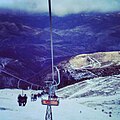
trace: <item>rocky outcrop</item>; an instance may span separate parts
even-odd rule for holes
[[[94,78],[101,77],[110,76],[120,74],[120,52],[98,52],[100,53],[86,54],[82,54],[71,58],[70,60],[62,62],[59,65],[62,72],[61,73],[63,78],[62,79],[69,81],[70,84],[74,82],[82,81],[82,80]]]

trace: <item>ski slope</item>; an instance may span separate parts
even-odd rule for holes
[[[59,106],[57,107],[52,107],[53,113],[53,120],[104,120],[119,120],[120,118],[120,85],[120,80],[119,76],[115,76],[111,77],[101,78],[96,78],[91,80],[87,80],[86,82],[79,83],[73,84],[75,85],[68,86],[57,91],[57,95],[61,97]],[[1,90],[0,91],[0,120],[44,120],[46,110],[46,106],[45,106],[41,104],[41,100],[39,97],[37,101],[31,103],[30,97],[31,93],[37,93],[40,91],[24,90],[25,95],[26,93],[28,97],[28,102],[26,106],[24,107],[19,107],[17,101],[17,97],[21,92],[21,90],[15,89],[3,89]],[[97,92],[93,94],[83,94],[85,93],[89,93],[90,90],[95,91],[97,90]],[[110,92],[110,91],[114,89],[115,94],[110,94],[114,92]],[[101,88],[104,92],[102,95],[101,92]],[[109,94],[105,95],[106,92],[111,93],[108,95]],[[80,95],[84,95],[84,97],[82,96]]]
[[[0,119],[3,120],[44,120],[45,113],[46,107],[46,106],[41,105],[40,99],[39,99],[35,102],[31,102],[29,97],[28,104],[24,107],[19,107],[17,104],[16,100],[17,96],[20,92],[19,90],[9,90],[5,89],[0,91]],[[87,120],[100,120],[104,119],[109,120],[109,116],[104,114],[100,111],[96,111],[93,109],[77,103],[76,100],[70,100],[66,99],[68,100],[61,100],[60,103],[59,107],[53,107],[53,119],[58,120],[78,120],[82,119]],[[24,92],[29,94],[29,91]],[[82,114],[81,112],[82,110]]]

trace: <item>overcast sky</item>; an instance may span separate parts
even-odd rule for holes
[[[61,16],[73,13],[77,13],[85,11],[88,12],[93,12],[91,11],[100,12],[107,12],[120,11],[120,0],[52,0],[52,11],[54,15],[55,15]],[[48,6],[47,4],[48,0],[0,0],[0,8],[4,8],[15,9],[22,10],[30,12],[48,12]]]

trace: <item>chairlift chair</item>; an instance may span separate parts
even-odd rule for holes
[[[57,70],[58,76],[58,83],[56,80],[50,81],[45,81],[46,85],[48,88],[48,98],[47,99],[43,99],[43,96],[41,100],[42,105],[47,105],[54,106],[58,106],[59,104],[59,99],[57,95],[56,97],[55,91],[56,87],[60,84],[60,73],[58,68],[56,67],[54,68]]]
[[[48,100],[50,99],[43,99],[41,100],[42,104],[43,105],[47,105],[54,106],[58,106],[59,104],[59,100],[57,98],[56,100],[52,99]]]
[[[45,96],[41,97],[41,101],[42,105],[47,105],[54,106],[58,106],[59,104],[59,98],[60,97],[56,96],[55,92],[53,95],[47,94],[49,95],[43,95]],[[46,98],[45,99],[45,97],[46,97]]]
[[[18,100],[19,106],[25,106],[27,102],[27,98],[26,94],[23,93],[23,88],[22,90],[22,94],[19,94],[18,96]],[[20,89],[20,83],[21,79],[19,79],[18,84],[18,89]]]

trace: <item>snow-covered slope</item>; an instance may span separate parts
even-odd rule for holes
[[[115,75],[117,76],[106,77],[96,78],[75,84],[58,90],[57,95],[62,98],[60,98],[60,103],[58,107],[53,107],[53,120],[82,120],[80,119],[87,120],[103,120],[101,119],[110,120],[119,120],[120,112],[120,75]],[[21,92],[21,90],[13,89],[2,89],[4,90],[0,90],[0,120],[43,120],[45,115],[46,107],[46,106],[41,105],[41,101],[40,97],[37,101],[33,102],[30,101],[30,97],[31,93],[36,93],[40,91],[36,91],[26,90],[24,92],[28,97],[28,102],[26,106],[24,107],[19,107],[17,103],[17,97]]]
[[[46,106],[42,106],[40,102],[40,98],[38,101],[32,102],[31,102],[29,97],[28,104],[24,107],[18,107],[16,100],[17,94],[21,93],[20,92],[19,90],[0,90],[1,95],[0,98],[0,119],[3,120],[44,120]],[[78,120],[82,119],[87,120],[100,120],[104,119],[107,120],[111,119],[108,115],[104,114],[99,110],[95,110],[86,106],[79,104],[75,99],[71,100],[62,100],[61,98],[59,107],[53,107],[53,119],[58,120]],[[26,91],[26,93],[29,93],[31,91]],[[112,117],[114,118],[116,117]],[[114,120],[116,119],[112,119]]]
[[[101,77],[88,80],[80,82],[70,86],[68,86],[59,90],[58,89],[58,94],[64,98],[67,99],[65,98],[72,100],[76,100],[77,103],[84,105],[91,108],[99,110],[106,114],[108,114],[112,112],[112,116],[116,117],[112,120],[117,120],[119,115],[120,115],[120,75],[114,75],[116,76]]]
[[[58,90],[58,93],[64,98],[76,98],[87,97],[104,96],[108,96],[120,94],[120,75],[113,75],[115,76],[101,77],[92,79],[83,81],[69,86],[63,88]]]

